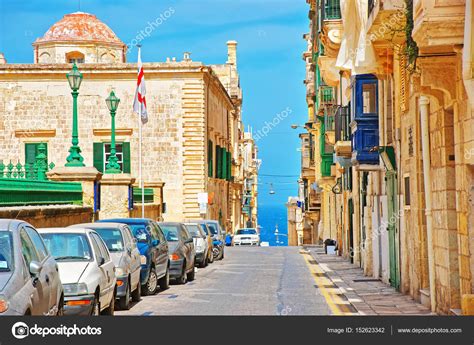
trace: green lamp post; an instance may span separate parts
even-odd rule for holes
[[[79,145],[78,132],[78,121],[77,100],[79,92],[78,91],[80,87],[83,77],[79,71],[75,63],[74,64],[71,72],[66,75],[71,89],[72,89],[73,105],[73,118],[72,141],[72,145],[69,150],[69,154],[67,158],[67,162],[65,165],[68,167],[81,167],[85,166]]]
[[[122,172],[119,164],[118,163],[118,159],[116,154],[115,133],[115,117],[118,106],[120,102],[120,99],[116,97],[114,91],[111,91],[110,96],[106,99],[106,103],[111,115],[111,150],[105,172],[107,174],[117,174]]]

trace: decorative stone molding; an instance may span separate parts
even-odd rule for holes
[[[51,130],[33,129],[30,129],[26,130],[15,130],[15,137],[18,138],[38,138],[55,137],[56,135],[56,129]]]
[[[105,128],[103,129],[93,129],[93,135],[96,136],[105,136],[109,137],[111,136],[111,132],[110,128]],[[117,136],[132,136],[133,134],[133,129],[127,128],[117,128],[115,132]]]

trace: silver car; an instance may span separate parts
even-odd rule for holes
[[[23,221],[16,220],[0,219],[0,315],[63,315],[64,303],[63,288],[60,280],[57,263],[48,251],[41,237],[33,226]]]
[[[115,271],[117,278],[117,297],[119,301],[120,308],[126,310],[130,309],[130,298],[135,302],[139,301],[141,297],[140,270],[141,266],[140,253],[137,247],[137,240],[133,237],[132,232],[128,225],[120,223],[88,223],[86,224],[79,224],[71,227],[77,227],[88,228],[96,231],[104,241],[109,251],[115,266]]]

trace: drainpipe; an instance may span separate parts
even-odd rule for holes
[[[429,278],[430,290],[431,309],[434,313],[436,309],[435,282],[434,248],[433,247],[433,226],[432,217],[431,194],[430,158],[429,127],[429,98],[426,96],[420,96],[419,101],[421,128],[422,151],[423,163],[424,186],[425,202],[425,210],[427,229]]]

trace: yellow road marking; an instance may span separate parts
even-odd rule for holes
[[[319,266],[318,264],[313,264],[309,261],[314,258],[310,254],[304,253],[300,253],[302,254],[314,280],[326,301],[331,311],[335,315],[344,315],[353,314],[346,305],[347,302],[343,301],[337,294],[331,291],[324,286],[328,285],[334,285],[332,281],[326,277],[319,276],[319,274],[324,274],[323,270]],[[335,285],[333,289],[338,289]]]

